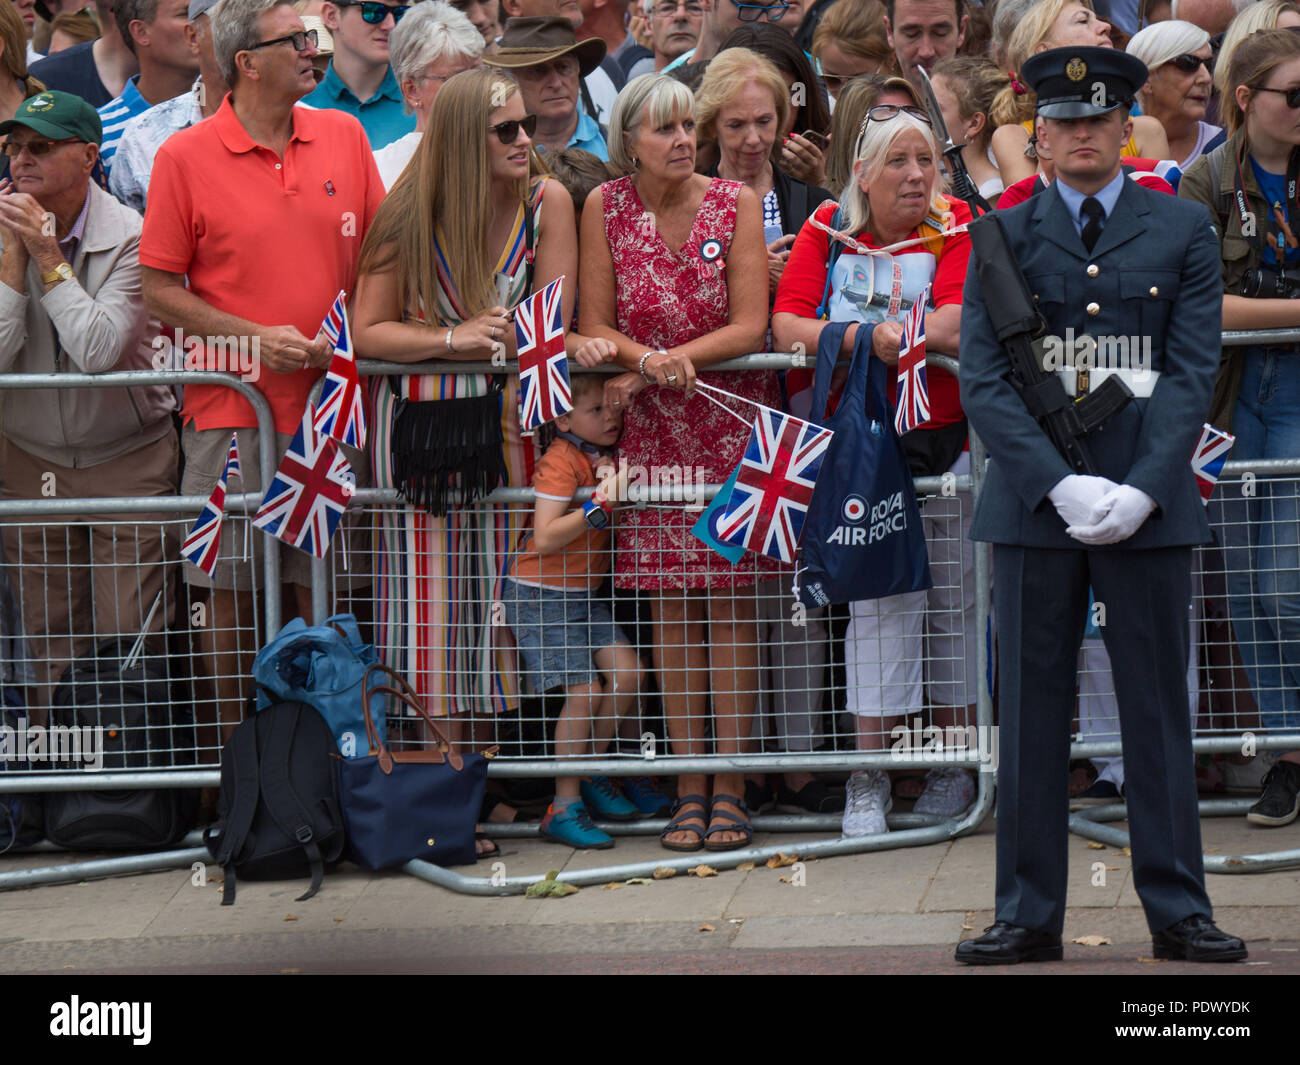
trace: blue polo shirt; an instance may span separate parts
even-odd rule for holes
[[[342,110],[356,117],[362,125],[373,150],[378,150],[416,129],[416,116],[406,113],[404,100],[396,78],[390,66],[377,92],[368,100],[362,101],[337,77],[332,59],[324,77],[314,91],[300,101],[315,108]]]
[[[117,147],[127,122],[146,111],[152,106],[139,92],[137,86],[139,75],[135,75],[128,80],[121,95],[97,109],[102,127],[102,143],[100,149],[100,157],[106,172],[110,170]]]
[[[603,161],[608,162],[609,158],[606,140],[597,122],[584,109],[579,108],[577,126],[573,135],[565,147],[582,149],[590,152]],[[536,146],[540,152],[545,153],[545,148],[540,144]]]

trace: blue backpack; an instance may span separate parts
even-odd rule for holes
[[[357,621],[350,613],[329,617],[323,626],[309,626],[300,617],[289,622],[256,656],[253,672],[258,689],[256,709],[260,711],[280,702],[303,702],[315,708],[326,722],[343,757],[365,757],[369,752],[363,708],[364,680],[368,668],[379,661],[374,647],[362,641]],[[386,697],[383,693],[372,693],[369,702],[372,717],[380,742],[386,742]]]

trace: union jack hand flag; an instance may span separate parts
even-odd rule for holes
[[[762,408],[735,476],[735,481],[726,512],[717,523],[717,539],[792,563],[821,462],[833,435],[833,431],[768,408]]]
[[[904,319],[898,364],[897,402],[895,414],[895,429],[899,436],[929,421],[931,414],[927,388],[924,316],[930,290],[928,286],[915,302]]]
[[[211,577],[215,569],[220,541],[222,518],[229,476],[241,476],[236,433],[232,435],[227,461],[219,478],[209,498],[181,548],[181,554]]]
[[[367,433],[364,396],[358,376],[344,301],[346,293],[340,292],[323,321],[322,329],[334,344],[334,354],[322,388],[314,426],[317,431],[356,448],[365,448]]]
[[[335,529],[355,489],[355,476],[336,440],[314,430],[314,409],[309,403],[302,420],[279,466],[252,524],[277,538],[319,558],[324,558]]]
[[[1235,440],[1235,436],[1224,432],[1208,424],[1204,424],[1202,433],[1194,451],[1191,463],[1203,502],[1207,506],[1220,474]]]
[[[572,409],[562,313],[562,276],[546,286],[542,291],[521,302],[515,312],[515,322],[520,378],[520,422],[522,431],[528,432]]]

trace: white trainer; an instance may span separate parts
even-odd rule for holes
[[[976,793],[976,786],[971,773],[967,770],[955,767],[942,767],[929,770],[926,777],[924,789],[914,805],[913,812],[949,817],[957,816],[968,808],[974,800]]]
[[[892,808],[892,791],[888,774],[882,770],[859,770],[850,775],[846,788],[846,802],[842,825],[842,834],[846,837],[858,837],[882,834],[888,831],[885,814]]]

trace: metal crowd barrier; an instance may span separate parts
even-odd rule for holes
[[[958,819],[912,814],[890,814],[888,834],[858,839],[836,839],[798,845],[801,856],[853,853],[936,842],[974,831],[993,808],[993,775],[988,755],[996,759],[992,709],[990,651],[991,563],[987,545],[970,545],[971,575],[952,578],[959,597],[974,600],[974,633],[967,626],[946,659],[959,659],[973,649],[977,680],[938,749],[928,748],[919,721],[905,720],[908,730],[891,746],[877,733],[878,751],[858,751],[835,696],[844,694],[844,611],[823,621],[824,635],[810,639],[805,625],[801,650],[822,642],[824,685],[805,684],[801,694],[827,700],[820,713],[829,724],[815,733],[823,750],[784,750],[778,713],[770,703],[785,693],[777,679],[790,672],[790,666],[771,667],[760,687],[759,726],[766,726],[768,750],[687,757],[661,753],[667,737],[647,730],[647,719],[656,713],[649,661],[642,663],[644,690],[638,693],[637,724],[623,748],[610,755],[559,759],[547,753],[548,706],[538,695],[522,692],[505,712],[478,705],[467,708],[475,747],[485,727],[488,741],[502,743],[503,753],[490,766],[494,778],[565,775],[664,776],[704,772],[769,772],[956,767],[976,770],[977,791],[974,803]],[[373,556],[342,557],[337,550],[311,568],[316,622],[338,609],[350,609],[379,623],[385,596],[378,589],[386,563],[377,537]],[[216,786],[220,777],[214,760],[209,768],[61,773],[5,773],[3,791],[139,787]],[[254,403],[261,426],[271,425],[269,409],[259,392],[228,375],[178,371],[169,373],[121,373],[102,375],[32,375],[0,377],[0,388],[107,387],[129,383],[221,383],[237,389]],[[185,529],[206,500],[195,496],[170,499],[93,501],[93,506],[66,499],[0,503],[0,518],[81,513],[174,512]],[[0,873],[0,889],[189,864],[197,852],[190,850]],[[957,527],[973,508],[983,476],[983,449],[972,433],[970,473],[916,480],[924,502],[956,507]],[[492,895],[519,892],[539,877],[495,878],[473,877],[413,861],[407,872],[462,892]],[[491,535],[512,527],[506,514],[532,505],[532,489],[499,489],[473,507],[460,508]],[[379,537],[387,521],[410,511],[391,489],[373,488],[358,490],[354,503]],[[1300,861],[1300,851],[1230,858],[1206,857],[1210,871],[1235,872],[1288,867]],[[560,877],[590,884],[644,873],[661,865],[685,868],[698,863],[696,856],[631,866],[608,866]],[[753,819],[754,831],[836,830],[841,817],[835,816],[758,816]],[[1124,816],[1121,804],[1072,815],[1071,830],[1112,843],[1123,835],[1099,822]],[[445,363],[417,367],[362,362],[362,373],[500,373],[492,364]],[[730,361],[712,369],[780,369],[803,364],[800,356],[764,353]],[[770,857],[782,848],[774,846],[710,854],[710,863],[721,868]],[[1197,752],[1239,749],[1240,737],[1222,729],[1196,734]],[[1118,740],[1080,740],[1070,752],[1076,758],[1119,754]],[[1249,469],[1256,475],[1300,472],[1300,461],[1291,464],[1231,463],[1223,477]],[[600,825],[611,834],[657,834],[665,822],[651,819],[629,825]],[[650,487],[641,503],[687,502],[681,487]],[[279,629],[279,596],[266,595],[262,641]],[[260,501],[260,492],[228,498],[227,513],[250,515]],[[962,751],[942,742],[970,727],[985,746]],[[269,433],[263,432],[259,464],[266,484],[276,464]],[[1254,800],[1202,802],[1204,815],[1236,812]],[[537,825],[492,825],[493,836],[536,835]],[[1300,739],[1260,734],[1258,748],[1300,747]],[[277,588],[276,551],[265,552],[264,588]],[[781,576],[776,598],[789,610],[788,571]],[[928,363],[956,372],[955,360],[931,355]],[[713,496],[716,484],[689,501],[698,506]],[[331,578],[343,586],[336,599],[330,594]],[[471,587],[494,582],[481,572]],[[495,588],[487,606],[500,607]],[[768,633],[784,628],[774,618]],[[423,737],[413,734],[405,739],[418,745]],[[494,645],[481,660],[493,661]],[[641,746],[648,735],[653,748]],[[1273,331],[1265,339],[1283,339]],[[965,708],[974,703],[973,719]]]

